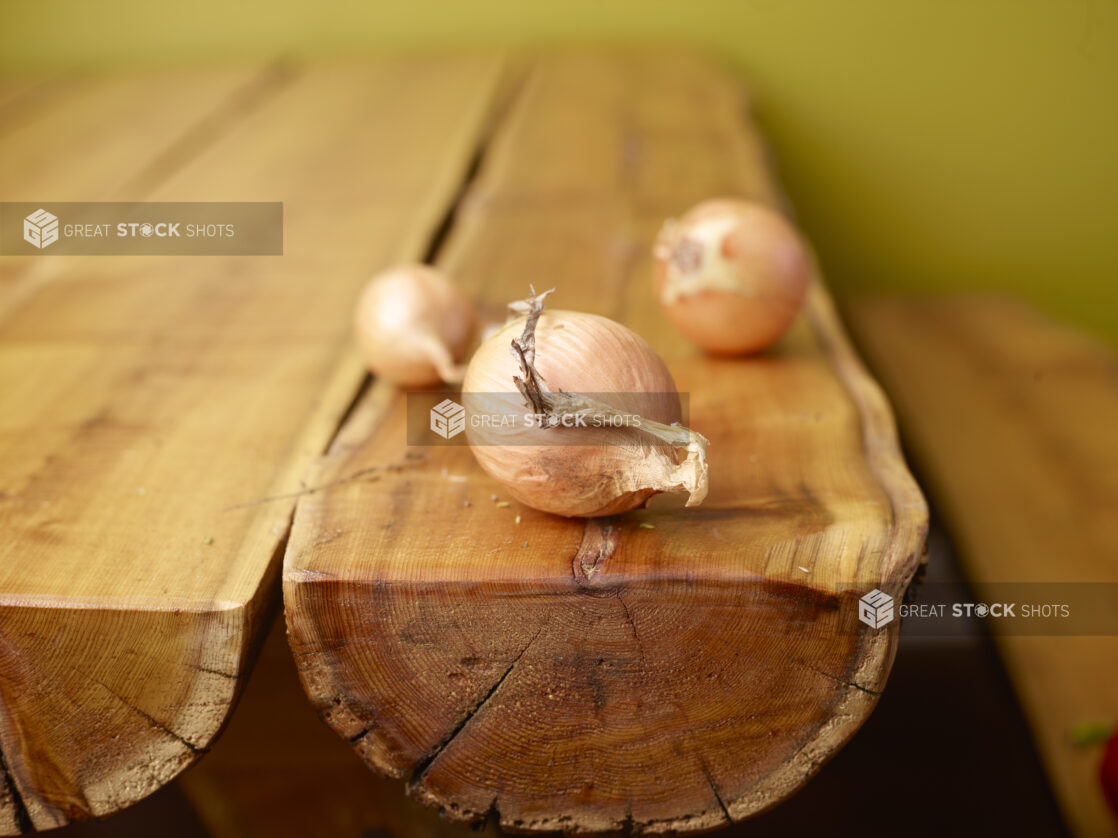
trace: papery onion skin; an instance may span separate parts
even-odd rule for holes
[[[401,386],[422,387],[433,385],[442,380],[461,381],[463,370],[455,365],[466,357],[475,329],[475,314],[470,300],[439,271],[426,265],[416,264],[393,267],[374,276],[365,287],[355,309],[355,337],[358,348],[370,371]]]
[[[543,511],[566,516],[593,517],[618,514],[639,507],[664,488],[658,485],[662,459],[674,464],[675,453],[640,431],[620,428],[478,428],[468,420],[465,433],[479,464],[520,502]],[[585,394],[624,411],[668,425],[681,420],[681,405],[674,381],[662,360],[642,338],[618,323],[597,315],[548,309],[540,317],[535,329],[535,367],[550,389]],[[509,347],[525,327],[523,316],[509,323],[483,343],[471,360],[463,385],[463,400],[469,417],[493,412],[521,415],[530,411],[513,382],[522,372]],[[552,444],[560,433],[565,444]]]
[[[711,354],[740,355],[759,351],[775,343],[793,323],[803,302],[813,269],[812,257],[800,234],[783,216],[762,204],[724,197],[697,204],[678,220],[666,223],[654,247],[654,276],[657,292],[667,317],[682,334]]]

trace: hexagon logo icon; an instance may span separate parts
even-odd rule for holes
[[[37,248],[42,249],[57,241],[59,237],[58,228],[59,224],[57,216],[41,208],[24,218],[23,233],[23,239]]]
[[[451,439],[463,431],[465,426],[465,408],[451,399],[445,399],[430,410],[430,429],[444,439]]]
[[[859,620],[873,628],[880,628],[891,622],[894,618],[894,602],[893,597],[878,589],[874,589],[862,597],[859,601]]]

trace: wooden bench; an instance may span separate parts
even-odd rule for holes
[[[908,449],[956,543],[970,582],[978,594],[1002,582],[1118,583],[1118,366],[1111,351],[1084,335],[1047,320],[1021,302],[1002,297],[962,296],[938,300],[868,299],[850,305],[850,320],[871,364],[897,405]],[[1118,636],[1031,636],[996,634],[998,645],[1025,711],[1067,821],[1079,835],[1108,835],[1115,829],[1096,777],[1100,751],[1073,747],[1070,731],[1085,720],[1113,719],[1118,711]]]
[[[859,728],[885,684],[896,646],[896,623],[874,630],[857,622],[857,599],[875,586],[900,598],[922,558],[927,510],[900,457],[887,404],[850,349],[821,280],[812,288],[804,315],[777,351],[746,361],[707,360],[666,327],[649,287],[649,243],[663,219],[710,195],[735,194],[781,202],[739,85],[709,61],[687,52],[560,53],[526,62],[488,55],[393,57],[360,63],[58,78],[0,85],[0,196],[5,200],[283,200],[284,257],[5,257],[0,260],[0,522],[0,832],[13,833],[111,813],[157,790],[203,754],[218,734],[243,686],[282,575],[292,645],[309,696],[321,714],[376,770],[407,779],[411,794],[463,821],[495,813],[506,827],[589,829],[700,829],[751,816],[794,792]],[[369,386],[349,342],[350,306],[367,275],[392,262],[433,258],[492,311],[535,284],[558,286],[555,305],[610,314],[641,332],[663,354],[690,400],[691,424],[712,439],[712,493],[703,508],[683,511],[669,502],[606,523],[563,520],[491,503],[492,487],[464,449],[434,449],[402,469],[401,398],[380,381]]]

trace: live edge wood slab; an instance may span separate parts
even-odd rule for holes
[[[669,330],[651,291],[649,250],[660,223],[700,199],[728,193],[781,203],[738,83],[709,62],[688,53],[659,52],[554,54],[531,62],[508,86],[476,174],[459,202],[435,260],[492,312],[535,288],[557,287],[552,304],[612,316],[644,335],[668,361],[680,389],[689,394],[690,425],[710,438],[711,493],[697,510],[660,497],[648,509],[607,520],[569,520],[493,501],[503,495],[463,447],[406,445],[404,397],[382,381],[368,386],[305,482],[284,561],[283,587],[289,637],[305,688],[324,719],[377,771],[406,780],[407,792],[458,821],[497,818],[505,829],[658,832],[706,829],[750,817],[801,787],[865,720],[885,683],[896,647],[897,621],[876,630],[858,622],[857,599],[875,586],[899,599],[922,561],[928,511],[899,454],[890,408],[849,346],[822,282],[813,284],[803,316],[779,347],[757,358],[720,360],[704,357]]]

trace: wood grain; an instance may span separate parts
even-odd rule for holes
[[[91,195],[130,179],[151,200],[284,200],[286,254],[282,257],[74,259],[10,304],[0,316],[0,527],[0,748],[3,772],[0,832],[47,828],[71,819],[109,814],[158,788],[204,752],[221,728],[242,683],[278,578],[280,557],[304,467],[325,448],[364,376],[349,348],[348,312],[368,272],[393,261],[422,256],[474,154],[503,73],[498,57],[450,56],[292,69],[240,107],[221,102],[138,169],[107,126],[90,155],[112,173],[86,173]],[[104,93],[136,127],[152,104],[151,87],[138,81],[131,92]],[[39,118],[79,127],[92,106],[80,95],[63,111]],[[190,107],[207,97],[186,80],[176,105]],[[82,163],[69,161],[63,168],[85,173]],[[14,192],[23,169],[13,169]]]
[[[909,447],[955,542],[970,581],[979,595],[993,582],[1118,582],[1118,439],[1118,382],[1114,353],[1086,336],[1046,320],[1023,304],[1007,298],[961,297],[942,300],[861,300],[849,308],[858,337],[898,407]],[[1086,720],[1113,718],[1118,707],[1118,637],[995,635],[1069,824],[1081,835],[1113,835],[1116,829],[1097,782],[1098,751],[1073,748],[1068,737],[1073,726]]]
[[[493,138],[478,177],[462,203],[439,262],[491,312],[535,287],[557,286],[554,306],[608,314],[636,328],[660,350],[690,402],[690,425],[711,438],[711,494],[701,508],[683,511],[676,500],[656,498],[647,510],[588,523],[492,502],[500,493],[463,447],[407,447],[404,399],[380,381],[367,392],[308,481],[319,490],[300,499],[285,560],[284,590],[289,636],[306,690],[323,717],[375,770],[406,780],[409,793],[460,822],[496,817],[506,830],[665,831],[711,828],[767,809],[799,788],[866,718],[886,681],[896,643],[896,624],[874,631],[858,623],[856,599],[875,585],[900,597],[922,558],[927,509],[900,457],[888,407],[846,342],[822,284],[814,284],[804,316],[776,351],[748,360],[706,359],[669,331],[652,299],[648,252],[659,223],[701,198],[726,193],[781,200],[739,87],[717,67],[688,52],[554,54],[539,60]]]
[[[226,730],[210,752],[176,782],[200,817],[210,838],[296,838],[325,834],[335,838],[368,838],[377,834],[402,838],[476,838],[478,833],[463,828],[455,829],[431,811],[399,794],[397,783],[371,773],[346,742],[321,722],[301,686],[280,616],[269,631],[244,692]],[[485,833],[495,838],[499,834],[493,826]]]
[[[194,152],[284,80],[282,66],[250,66],[225,69],[57,76],[40,79],[13,79],[5,88],[9,99],[0,101],[0,199],[7,201],[142,201],[159,181],[176,170]],[[33,294],[40,285],[83,261],[76,257],[4,257],[0,261],[0,316]]]

